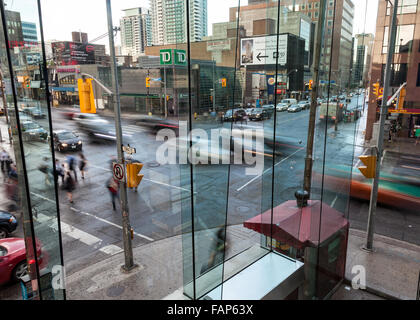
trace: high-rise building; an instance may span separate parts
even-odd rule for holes
[[[125,16],[120,20],[121,36],[121,47],[122,55],[126,55],[131,56],[136,59],[145,52],[145,47],[152,45],[152,39],[151,18],[149,10],[144,8],[139,7],[124,10]]]
[[[25,22],[23,20],[21,24],[22,26],[23,39],[26,45],[30,45],[38,42],[37,29],[36,24],[31,22]]]
[[[24,38],[23,35],[21,17],[20,12],[5,10],[5,13],[7,21],[7,25],[9,42],[9,46],[12,47],[24,47],[23,42]]]
[[[75,42],[84,43],[88,43],[88,34],[83,32],[78,31],[74,31],[73,33],[72,31],[72,41]]]
[[[153,40],[153,45],[162,45],[180,43],[185,43],[187,39],[187,28],[185,19],[186,5],[185,0],[150,0],[150,4],[152,20]],[[201,41],[203,37],[207,36],[207,0],[189,0],[190,10],[190,17],[189,21],[191,21],[190,28],[190,37],[191,41]]]
[[[420,126],[420,42],[419,38],[420,22],[420,2],[413,0],[400,0],[397,9],[397,22],[395,48],[393,59],[394,63],[391,66],[390,75],[390,86],[391,94],[397,90],[400,86],[406,82],[406,94],[403,109],[399,112],[402,125],[401,136],[414,137],[414,126]],[[374,124],[378,119],[378,114],[377,110],[378,102],[377,97],[374,93],[373,83],[379,83],[383,88],[385,73],[386,61],[389,44],[389,35],[390,24],[393,8],[388,1],[380,0],[378,8],[377,20],[370,75],[368,112],[367,119],[365,140],[374,142],[377,138],[376,132],[374,132]]]
[[[365,87],[368,80],[369,71],[373,46],[374,36],[373,34],[366,34],[364,33],[355,35],[355,62],[352,69],[352,73],[353,77],[352,81],[354,86],[361,86]]]

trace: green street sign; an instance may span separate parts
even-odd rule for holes
[[[172,53],[172,49],[163,49],[161,50],[160,51],[160,65],[171,65],[173,64]]]
[[[184,50],[172,49],[164,49],[160,50],[160,65],[179,65],[184,66],[182,65],[187,65],[186,51]]]

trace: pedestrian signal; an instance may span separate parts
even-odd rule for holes
[[[363,163],[365,166],[358,167],[358,168],[363,175],[367,178],[375,178],[376,172],[376,163],[377,157],[372,155],[368,156],[364,155],[365,156],[359,156],[359,158]]]
[[[129,163],[126,165],[127,179],[127,187],[130,188],[137,188],[144,176],[143,174],[139,174],[143,167],[143,164],[139,163]]]
[[[80,112],[83,113],[96,113],[96,111],[95,100],[93,91],[92,82],[93,79],[89,78],[80,78],[82,79],[78,79],[78,88],[79,94]]]

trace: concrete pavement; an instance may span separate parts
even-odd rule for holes
[[[105,260],[88,267],[67,277],[67,293],[68,299],[122,299],[146,300],[153,299],[171,299],[176,300],[187,299],[182,293],[183,273],[182,236],[175,236],[138,247],[134,249],[134,259],[140,266],[129,274],[122,274],[119,269],[124,260],[124,253],[119,253]],[[374,253],[368,253],[360,249],[364,242],[365,236],[363,232],[351,229],[349,235],[349,239],[346,272],[346,279],[349,284],[355,275],[352,271],[354,266],[363,266],[366,270],[366,290],[356,290],[347,285],[342,287],[330,298],[334,300],[383,299],[415,299],[420,268],[420,247],[404,242],[381,236],[375,234]],[[228,227],[228,235],[237,233],[231,240],[233,245],[238,245],[240,234],[247,231],[241,225]],[[249,238],[249,233],[245,236]]]

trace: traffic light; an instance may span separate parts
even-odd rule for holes
[[[404,88],[402,88],[400,92],[400,94],[398,102],[398,109],[403,109],[406,93],[406,89]]]
[[[78,80],[79,101],[80,103],[80,112],[83,113],[96,113],[95,99],[94,96],[92,85],[92,79],[90,78],[82,78]]]
[[[313,80],[309,80],[309,90],[312,90],[313,82]]]
[[[25,76],[24,78],[23,87],[26,88],[30,88],[30,80],[29,76]]]
[[[378,83],[374,83],[373,86],[373,94],[378,97],[380,93],[379,92],[379,88],[380,84],[377,82]]]
[[[376,163],[377,157],[372,155],[368,156],[364,155],[363,156],[359,156],[359,158],[363,163],[365,166],[358,167],[358,168],[363,175],[367,178],[375,178],[376,172]]]
[[[222,78],[222,87],[226,87],[227,86],[227,82],[226,78]]]
[[[144,176],[143,174],[139,174],[139,173],[143,167],[143,164],[139,163],[129,163],[126,165],[127,177],[127,187],[130,188],[137,188]]]
[[[150,77],[146,77],[146,87],[149,88],[150,86]]]

